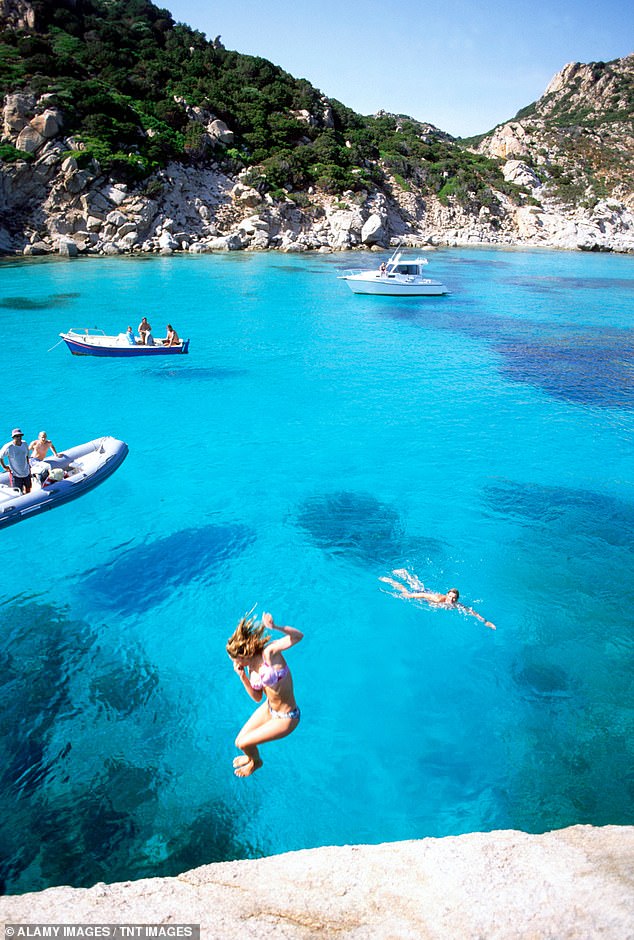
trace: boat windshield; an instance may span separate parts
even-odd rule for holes
[[[411,276],[420,274],[419,266],[416,264],[405,264],[401,264],[395,265],[390,273],[395,273],[397,274]]]

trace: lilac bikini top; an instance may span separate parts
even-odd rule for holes
[[[272,687],[276,685],[288,674],[289,670],[288,666],[284,666],[279,668],[272,666],[264,662],[260,667],[258,671],[251,671],[249,675],[249,680],[252,688],[256,691],[262,690],[263,687]]]

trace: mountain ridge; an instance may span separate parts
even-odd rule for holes
[[[631,206],[634,189],[634,54],[608,63],[568,63],[553,78],[540,99],[518,113],[514,119],[500,126],[480,141],[477,148],[478,152],[505,159],[524,159],[533,166],[548,169],[547,153],[556,152],[559,162],[552,164],[546,177],[556,189],[562,172],[573,175],[569,185],[573,184],[582,196],[584,187],[599,198],[607,195],[622,199]]]
[[[396,238],[407,244],[536,244],[555,247],[629,251],[634,249],[633,55],[608,63],[569,63],[555,76],[541,98],[483,137],[461,141],[428,123],[383,111],[364,117],[264,59],[225,50],[218,36],[213,42],[146,0],[0,0],[0,90],[3,94],[3,125],[0,146],[0,250],[11,253],[152,251],[280,248],[294,250],[388,247]]]

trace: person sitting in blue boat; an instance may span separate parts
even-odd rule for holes
[[[485,626],[495,630],[496,626],[472,608],[458,602],[459,592],[457,588],[452,588],[444,594],[427,590],[422,582],[414,575],[404,569],[396,569],[391,573],[407,582],[408,588],[405,584],[388,577],[381,577],[380,580],[395,588],[407,599],[421,599],[433,606],[459,610],[483,622]]]
[[[177,333],[171,324],[167,324],[167,333],[166,338],[161,341],[164,346],[169,346],[176,345],[180,344],[180,339]]]
[[[303,632],[289,626],[276,626],[270,613],[265,613],[260,624],[248,614],[241,618],[236,629],[227,642],[226,648],[245,690],[255,702],[262,702],[240,731],[235,741],[236,746],[245,755],[236,757],[233,763],[235,776],[248,777],[263,765],[257,746],[287,736],[295,730],[300,720],[300,711],[295,700],[291,675],[282,653],[303,639]],[[264,632],[272,629],[281,632],[285,636],[271,642],[271,637]]]
[[[129,325],[127,328],[125,336],[126,336],[127,342],[131,345],[136,345],[136,340],[131,326]]]
[[[151,326],[148,321],[145,315],[140,323],[137,331],[139,335],[140,339],[140,344],[145,345],[153,345],[153,339],[151,343],[146,342],[149,334],[151,337]]]
[[[29,459],[29,450],[23,439],[23,432],[18,428],[13,428],[12,433],[12,440],[3,446],[0,452],[0,464],[5,471],[9,473],[11,486],[17,488],[24,494],[30,493],[32,487],[31,476],[31,469]],[[5,456],[8,462],[8,467],[5,463]]]

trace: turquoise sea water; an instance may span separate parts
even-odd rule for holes
[[[45,428],[59,450],[106,433],[126,440],[131,452],[114,477],[79,500],[2,532],[0,805],[2,876],[7,893],[176,873],[199,864],[329,844],[375,842],[505,828],[541,831],[576,823],[634,823],[632,662],[634,586],[634,259],[627,256],[445,249],[431,254],[429,271],[453,290],[448,297],[407,299],[354,296],[336,275],[346,268],[378,264],[376,255],[307,256],[253,255],[13,261],[0,264],[0,313],[3,330],[3,442],[18,423],[29,441]],[[240,614],[255,604],[305,632],[305,641],[288,654],[303,720],[291,738],[263,747],[264,767],[248,781],[232,776],[233,738],[252,710],[223,648]],[[190,356],[151,362],[75,358],[56,340],[60,329],[98,325],[109,333],[137,325],[144,312],[160,336],[168,320],[192,342]],[[495,633],[472,618],[394,598],[378,578],[399,567],[410,567],[433,590],[459,586],[462,598],[498,625]]]

